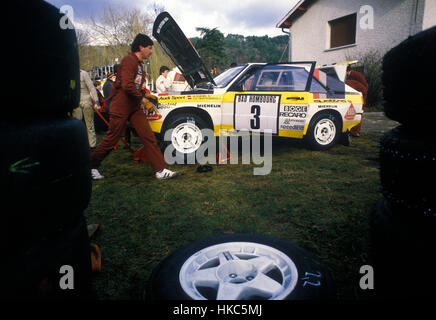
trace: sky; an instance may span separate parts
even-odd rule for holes
[[[272,37],[284,34],[281,29],[276,28],[276,24],[289,12],[292,7],[299,0],[213,0],[211,1],[199,0],[94,0],[45,0],[59,8],[65,5],[71,6],[74,14],[74,22],[76,26],[80,25],[91,17],[98,17],[102,7],[106,4],[114,6],[119,6],[137,8],[144,12],[152,12],[150,4],[155,3],[163,7],[173,17],[187,37],[200,37],[200,32],[196,31],[196,27],[203,27],[211,29],[216,28],[226,36],[228,34],[237,34],[245,36],[262,36],[267,35]]]

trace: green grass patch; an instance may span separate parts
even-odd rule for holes
[[[272,172],[267,176],[253,176],[253,169],[259,165],[243,164],[239,158],[239,165],[212,165],[213,171],[205,173],[196,173],[197,165],[175,165],[169,167],[184,174],[172,180],[160,181],[156,179],[148,163],[135,163],[129,151],[121,148],[111,153],[102,164],[100,172],[106,177],[102,180],[94,181],[91,201],[85,212],[88,223],[100,222],[101,228],[92,241],[100,246],[102,253],[102,272],[93,278],[93,293],[97,299],[140,299],[150,274],[156,265],[178,247],[209,237],[235,233],[248,233],[268,235],[290,241],[318,256],[330,271],[337,288],[338,299],[364,299],[369,294],[359,289],[359,269],[363,265],[372,263],[370,239],[370,214],[377,201],[381,197],[378,164],[378,135],[366,133],[355,139],[349,147],[339,145],[326,152],[309,151],[300,143],[286,139],[274,141]],[[141,146],[136,136],[133,140],[135,150]]]

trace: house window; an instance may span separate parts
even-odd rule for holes
[[[356,42],[356,23],[357,15],[356,13],[348,15],[328,22],[330,30],[330,48],[335,48],[353,44]]]

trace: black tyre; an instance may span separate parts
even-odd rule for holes
[[[314,115],[309,125],[305,138],[306,143],[311,149],[320,151],[327,150],[334,146],[338,141],[342,135],[341,130],[341,119],[338,119],[334,114],[321,112]]]
[[[400,214],[392,208],[386,199],[382,198],[378,202],[373,212],[371,224],[371,234],[374,251],[374,268],[375,282],[374,287],[379,298],[400,298],[429,297],[434,296],[434,288],[436,284],[436,279],[432,276],[427,274],[426,270],[433,270],[436,266],[433,256],[435,237],[434,231],[435,223],[426,219],[410,219]]]
[[[352,139],[352,137],[349,131],[348,131],[344,133],[342,133],[341,138],[341,144],[345,146],[350,146]]]
[[[436,71],[436,66],[431,63],[426,63],[426,61],[431,61],[436,55],[436,27],[432,27],[409,38],[390,50],[383,58],[383,71],[382,80],[384,88],[383,92],[384,96],[384,109],[386,116],[403,124],[434,132],[433,127],[433,120],[436,115],[436,110],[433,103],[434,81],[430,80],[432,76],[426,77],[424,75],[433,75]]]
[[[197,242],[177,250],[158,265],[151,275],[146,292],[146,298],[154,300],[253,300],[259,299],[290,300],[329,299],[334,298],[334,291],[328,271],[309,253],[291,243],[269,237],[257,235],[238,234],[218,237]]]
[[[211,126],[208,122],[198,115],[193,113],[188,114],[177,114],[170,117],[166,123],[161,137],[162,145],[161,145],[165,152],[166,148],[170,147],[173,155],[181,155],[186,164],[187,159],[197,160],[196,156],[198,151],[202,150],[201,145],[208,140],[204,130],[204,129],[208,129],[212,130]]]
[[[5,50],[4,61],[17,61],[17,63],[5,63],[3,71],[8,77],[2,96],[2,103],[7,106],[4,110],[3,119],[8,119],[44,117],[48,115],[65,115],[79,105],[80,95],[80,75],[78,49],[75,31],[58,8],[41,0],[28,1],[18,0],[8,5],[8,13],[5,17],[7,27],[15,32],[7,32],[4,40],[12,50]],[[29,50],[19,50],[24,46],[23,41]]]
[[[4,250],[13,252],[16,248],[23,247],[51,233],[55,233],[67,226],[71,226],[81,215],[88,205],[91,193],[90,156],[86,128],[82,122],[71,118],[33,122],[16,125],[2,123],[0,127],[0,138],[3,143],[2,147],[5,151],[0,159],[0,184],[2,191],[3,206],[8,209],[2,212],[3,225],[6,232],[1,234],[1,243]]]
[[[385,133],[380,142],[380,176],[383,194],[389,201],[391,205],[401,209],[407,209],[409,213],[416,212],[420,215],[424,215],[436,217],[436,198],[433,184],[436,179],[436,142],[432,139],[404,126],[399,126]],[[407,211],[401,210],[402,213]]]
[[[91,268],[90,251],[90,242],[87,231],[86,219],[82,216],[74,225],[55,235],[35,242],[24,250],[16,250],[14,255],[3,259],[2,264],[2,271],[0,277],[2,288],[1,297],[9,299],[35,298],[46,299],[58,299],[85,298],[89,296]],[[62,283],[67,283],[73,287],[69,289],[60,287],[60,280],[68,271],[61,271],[61,266],[71,266],[67,274],[73,277]]]

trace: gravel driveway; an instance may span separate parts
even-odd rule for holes
[[[372,132],[381,134],[399,125],[399,123],[395,121],[391,120],[384,115],[384,112],[364,112],[363,117],[361,131],[364,132]]]

